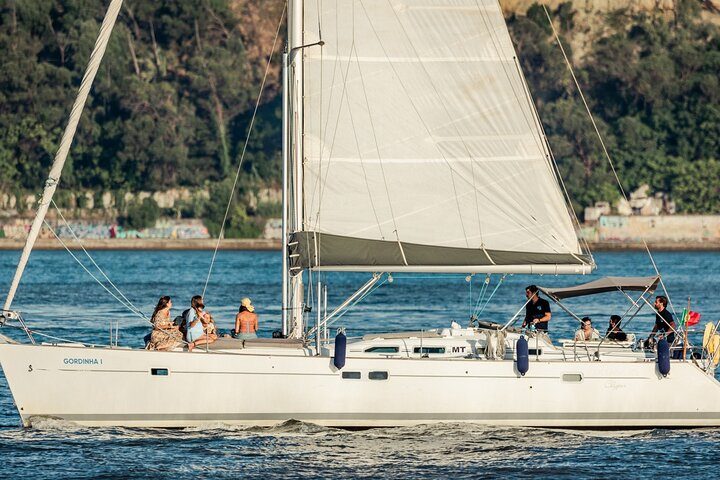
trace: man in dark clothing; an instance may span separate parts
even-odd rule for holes
[[[537,285],[529,285],[525,290],[528,301],[526,304],[526,313],[524,321],[522,325],[523,328],[534,325],[536,329],[547,332],[548,330],[548,323],[551,318],[551,314],[550,305],[548,301],[539,297]]]
[[[621,321],[621,317],[617,315],[611,315],[609,325],[606,334],[607,339],[611,340],[620,341],[627,341],[627,334],[622,330],[620,325]]]
[[[656,312],[655,324],[650,335],[652,338],[659,331],[663,332],[669,344],[672,346],[675,339],[675,331],[676,327],[673,316],[667,309],[668,299],[664,296],[657,296],[654,305]]]

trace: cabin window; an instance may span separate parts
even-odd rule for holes
[[[446,350],[445,347],[415,347],[413,351],[413,353],[418,354],[422,353],[423,354],[444,354]]]
[[[528,355],[531,356],[535,356],[542,355],[542,349],[529,349],[528,351]]]
[[[371,380],[387,380],[388,378],[388,372],[386,371],[373,371],[369,372],[368,377]]]
[[[364,350],[365,353],[373,353],[390,354],[399,353],[399,347],[395,346],[374,346]]]
[[[342,372],[342,378],[345,379],[360,379],[361,377],[361,373],[359,372],[354,372],[344,371],[346,372]]]
[[[170,371],[166,368],[151,368],[151,375],[164,376],[168,376]]]
[[[572,373],[574,374],[563,374],[562,376],[562,380],[566,382],[581,382],[583,377],[582,378],[582,374],[576,373]]]

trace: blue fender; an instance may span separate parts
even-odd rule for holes
[[[516,344],[516,366],[519,373],[523,376],[526,374],[529,369],[529,352],[527,339],[521,335]]]
[[[669,344],[666,339],[663,338],[658,342],[657,347],[657,362],[659,371],[663,377],[667,376],[670,370],[670,348]]]
[[[335,367],[339,370],[343,368],[346,361],[347,339],[343,332],[339,332],[335,338],[333,363]]]

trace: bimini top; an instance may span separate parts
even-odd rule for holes
[[[606,277],[576,286],[554,288],[542,287],[538,287],[540,291],[555,298],[560,299],[591,295],[619,290],[628,291],[646,291],[650,293],[654,292],[660,279],[658,275],[648,277]]]

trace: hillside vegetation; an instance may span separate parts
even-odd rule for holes
[[[209,188],[216,204],[225,202],[241,154],[249,122],[284,3],[279,0],[126,0],[77,134],[60,189],[161,190],[177,186]],[[677,0],[673,16],[657,12],[617,11],[603,15],[604,26],[575,61],[578,76],[627,190],[648,182],[653,190],[669,192],[682,212],[720,212],[720,28],[700,16],[705,1]],[[0,191],[38,190],[44,181],[103,16],[105,0],[0,0]],[[532,5],[526,12],[509,14],[509,27],[576,210],[601,199],[614,200],[619,193],[541,8]],[[280,132],[279,69],[277,60],[269,73],[267,88],[243,167],[240,190],[278,184],[280,169]],[[571,2],[553,7],[553,16],[567,47],[579,32]],[[212,202],[189,214],[215,219],[224,212],[224,205],[214,208]],[[239,199],[233,217],[246,220],[250,213]],[[282,36],[275,47],[275,59],[285,43]]]

